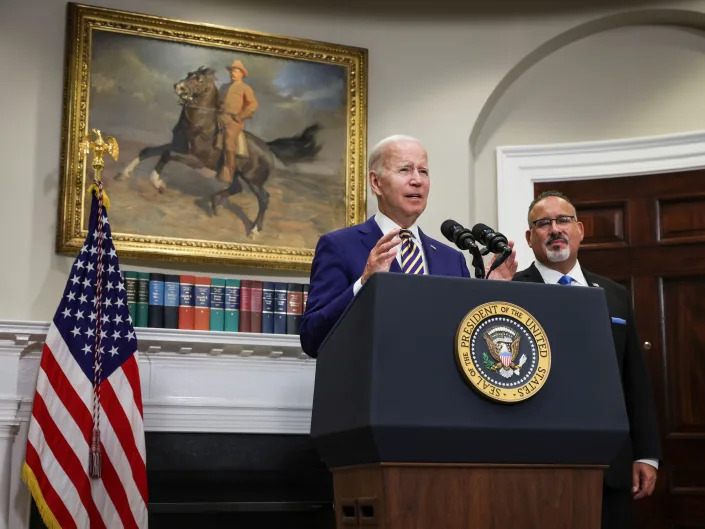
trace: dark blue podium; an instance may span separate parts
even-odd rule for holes
[[[389,529],[432,528],[548,528],[597,529],[600,525],[602,473],[628,436],[628,425],[604,294],[601,289],[385,273],[373,275],[349,306],[320,349],[317,364],[311,434],[320,455],[333,474],[338,528],[363,527]],[[494,403],[473,390],[461,374],[455,359],[455,338],[459,326],[471,308],[497,301],[514,304],[528,311],[543,327],[551,348],[551,371],[541,390],[525,401],[511,404]]]

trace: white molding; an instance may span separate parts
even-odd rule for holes
[[[144,411],[147,431],[164,432],[206,432],[229,433],[308,434],[310,429],[311,413],[306,409],[281,408],[275,409],[269,406],[257,407],[232,406],[215,403],[209,404],[202,402],[198,404],[186,402],[172,401],[168,403],[146,403]]]
[[[10,439],[14,438],[20,423],[18,412],[20,401],[17,390],[18,384],[19,363],[20,353],[29,343],[29,337],[33,330],[28,326],[20,326],[12,335],[7,335],[0,330],[0,439]]]
[[[163,432],[199,432],[309,434],[316,363],[301,351],[298,335],[277,335],[250,333],[233,333],[137,328],[139,370],[142,393],[145,430]],[[20,471],[24,457],[27,434],[43,343],[49,327],[47,322],[0,321],[0,515],[4,505],[11,505],[11,527],[28,527],[30,494],[20,480]],[[10,484],[2,490],[4,474],[9,476]],[[12,444],[11,458],[8,448]]]
[[[137,328],[138,354],[146,431],[309,434],[316,363],[302,352],[297,335],[278,335]],[[17,389],[14,403],[15,423],[28,420],[41,356],[41,345],[48,330],[49,323],[0,321],[0,363],[4,344],[20,364],[14,375],[13,384]],[[3,414],[0,400],[0,420]]]
[[[20,423],[18,412],[20,401],[14,396],[0,396],[0,529],[5,529],[11,527],[9,523],[10,495],[14,480],[19,478],[19,474],[15,477],[12,473],[12,461],[13,448],[16,444],[16,438],[20,428]],[[4,358],[0,358],[0,369],[7,368],[7,354],[3,353]],[[6,388],[0,386],[0,391],[4,392]]]
[[[18,413],[20,402],[17,398],[9,397],[0,397],[0,439],[13,439],[19,427],[20,421],[19,415]]]
[[[505,146],[497,148],[497,196],[498,230],[515,242],[520,270],[533,262],[533,255],[525,240],[527,207],[533,198],[534,183],[540,182],[618,177],[690,170],[705,167],[705,131],[629,139],[547,145],[519,146]]]
[[[246,356],[253,354],[291,357],[305,360],[309,358],[301,349],[298,335],[280,335],[272,334],[164,329],[135,327],[138,340],[138,352],[149,353],[173,349],[175,343],[185,347],[192,347],[191,352],[208,352],[215,355],[224,352]],[[25,346],[32,342],[42,341],[48,332],[49,322],[44,322],[0,320],[0,348],[4,342],[9,344],[14,342],[16,346]]]

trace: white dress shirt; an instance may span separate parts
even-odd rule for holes
[[[373,218],[384,235],[396,229],[402,229],[401,227],[388,217],[379,211]],[[424,274],[428,274],[427,263],[422,243],[421,243],[418,226],[415,222],[411,227],[407,228],[414,235],[414,242],[419,248],[424,265]],[[358,293],[362,285],[361,278],[359,278],[353,286],[353,292],[355,296]],[[400,247],[397,246],[396,262],[401,266],[401,258]],[[398,240],[398,235],[396,239]]]
[[[573,280],[571,286],[575,285],[582,286],[589,286],[580,266],[577,260],[574,267],[567,274],[563,274],[546,266],[536,260],[534,264],[538,270],[543,279],[544,283],[551,284],[558,284],[560,278],[564,275],[570,276]]]

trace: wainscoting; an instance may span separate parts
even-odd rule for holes
[[[151,528],[210,527],[334,528],[332,481],[308,437],[316,362],[302,353],[297,336],[207,332],[137,328],[140,368],[146,436]],[[32,400],[41,351],[48,323],[0,321],[0,529],[24,529],[35,526],[34,516],[30,525],[30,496],[20,478]]]

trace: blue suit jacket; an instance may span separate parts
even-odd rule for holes
[[[312,357],[316,357],[321,344],[353,298],[353,285],[362,275],[370,252],[383,234],[372,216],[364,223],[339,230],[322,236],[317,245],[312,265],[310,287],[306,308],[301,321],[300,338],[303,350]],[[434,275],[461,277],[471,277],[464,256],[460,252],[427,236],[419,230],[425,258],[425,265],[429,274]],[[391,264],[390,272],[402,273],[396,258]]]

